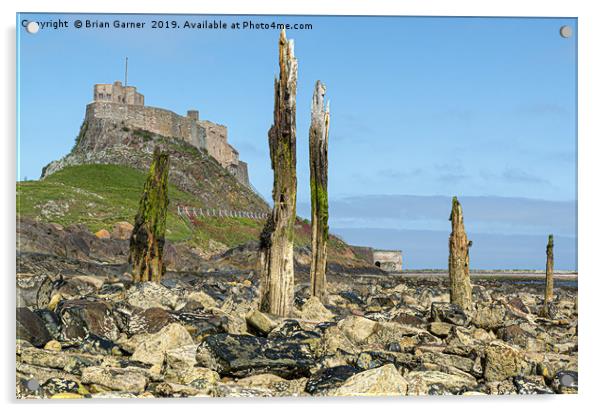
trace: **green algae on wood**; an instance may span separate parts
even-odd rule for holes
[[[328,195],[327,191],[328,175],[328,137],[330,116],[328,105],[324,106],[324,97],[327,89],[321,82],[317,80],[313,96],[311,111],[311,121],[309,135],[310,190],[311,194],[311,235],[312,255],[310,269],[310,293],[323,301],[326,295],[326,275],[328,228]]]
[[[169,202],[168,193],[169,155],[158,147],[154,149],[153,158],[141,197],[137,214],[135,218],[134,228],[130,239],[129,262],[132,266],[132,275],[135,282],[149,281],[160,282],[165,270],[165,264],[163,260],[163,251],[165,239],[167,208]]]

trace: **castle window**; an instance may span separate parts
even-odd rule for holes
[[[100,99],[104,99],[104,94],[102,93],[100,93],[99,96]]]
[[[107,99],[110,100],[111,100],[111,94],[107,94]]]

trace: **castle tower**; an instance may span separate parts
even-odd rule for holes
[[[197,110],[188,110],[187,113],[187,117],[192,119],[196,121],[199,121],[199,111]]]
[[[144,95],[137,92],[136,87],[130,86],[123,86],[121,81],[116,81],[112,84],[94,84],[93,102],[100,102],[119,103],[123,104],[144,106]]]

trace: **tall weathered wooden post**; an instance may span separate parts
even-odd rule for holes
[[[329,107],[324,105],[324,98],[327,87],[317,80],[314,91],[311,110],[311,121],[309,135],[310,179],[311,205],[312,249],[312,258],[310,268],[310,277],[311,295],[323,300],[326,293],[326,272],[328,229],[328,195],[327,191],[328,175],[328,157]]]
[[[551,233],[548,238],[548,242],[546,248],[546,282],[545,289],[544,302],[542,312],[542,316],[550,316],[550,312],[549,307],[553,299],[554,277],[554,243],[553,236]]]
[[[464,226],[462,208],[455,195],[452,201],[452,209],[450,219],[452,227],[452,231],[449,238],[449,255],[448,266],[450,282],[450,302],[456,304],[465,310],[472,310],[472,289],[470,281],[469,266],[469,249],[472,244],[467,237]]]
[[[260,241],[259,259],[260,285],[260,310],[285,317],[291,308],[294,297],[294,268],[293,251],[294,227],[296,216],[296,191],[297,187],[296,170],[296,101],[297,61],[294,56],[294,44],[292,40],[287,40],[283,29],[279,39],[279,61],[280,73],[275,82],[274,122],[268,133],[270,150],[271,164],[274,173],[273,196],[274,207],[263,230]]]
[[[165,265],[163,261],[163,250],[165,239],[165,233],[168,199],[168,185],[169,155],[161,151],[159,147],[155,147],[153,158],[143,191],[130,240],[129,261],[132,266],[132,275],[135,282],[149,281],[160,282],[165,270]]]

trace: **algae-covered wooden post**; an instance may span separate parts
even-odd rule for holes
[[[130,240],[129,262],[132,266],[132,275],[135,282],[149,281],[160,282],[165,270],[165,265],[163,261],[163,250],[165,239],[165,233],[168,199],[168,185],[169,155],[156,147],[154,151],[153,158],[143,191]]]
[[[470,281],[469,266],[469,249],[472,244],[467,237],[464,226],[462,208],[455,195],[452,201],[452,209],[450,219],[452,227],[452,231],[449,238],[449,257],[448,266],[450,282],[450,302],[456,304],[465,310],[472,310],[472,289]]]
[[[292,40],[287,40],[283,29],[279,39],[279,59],[280,75],[275,79],[274,110],[274,122],[268,133],[270,150],[271,164],[274,174],[273,192],[272,193],[274,206],[261,235],[259,255],[260,291],[260,310],[280,316],[286,316],[291,308],[294,297],[294,268],[293,251],[294,229],[296,214],[296,191],[297,187],[296,170],[296,105],[297,61],[294,56],[294,44]]]
[[[311,110],[311,121],[309,135],[310,179],[311,207],[312,249],[312,258],[310,268],[310,277],[311,295],[323,300],[326,293],[326,271],[328,228],[328,196],[327,192],[328,170],[328,160],[327,156],[328,150],[329,112],[328,104],[324,107],[324,96],[327,88],[318,80],[314,91]]]
[[[546,248],[546,279],[545,290],[544,303],[542,311],[542,316],[549,316],[549,306],[553,299],[554,277],[554,252],[553,254],[554,244],[553,236],[551,233],[548,238],[548,242]]]

